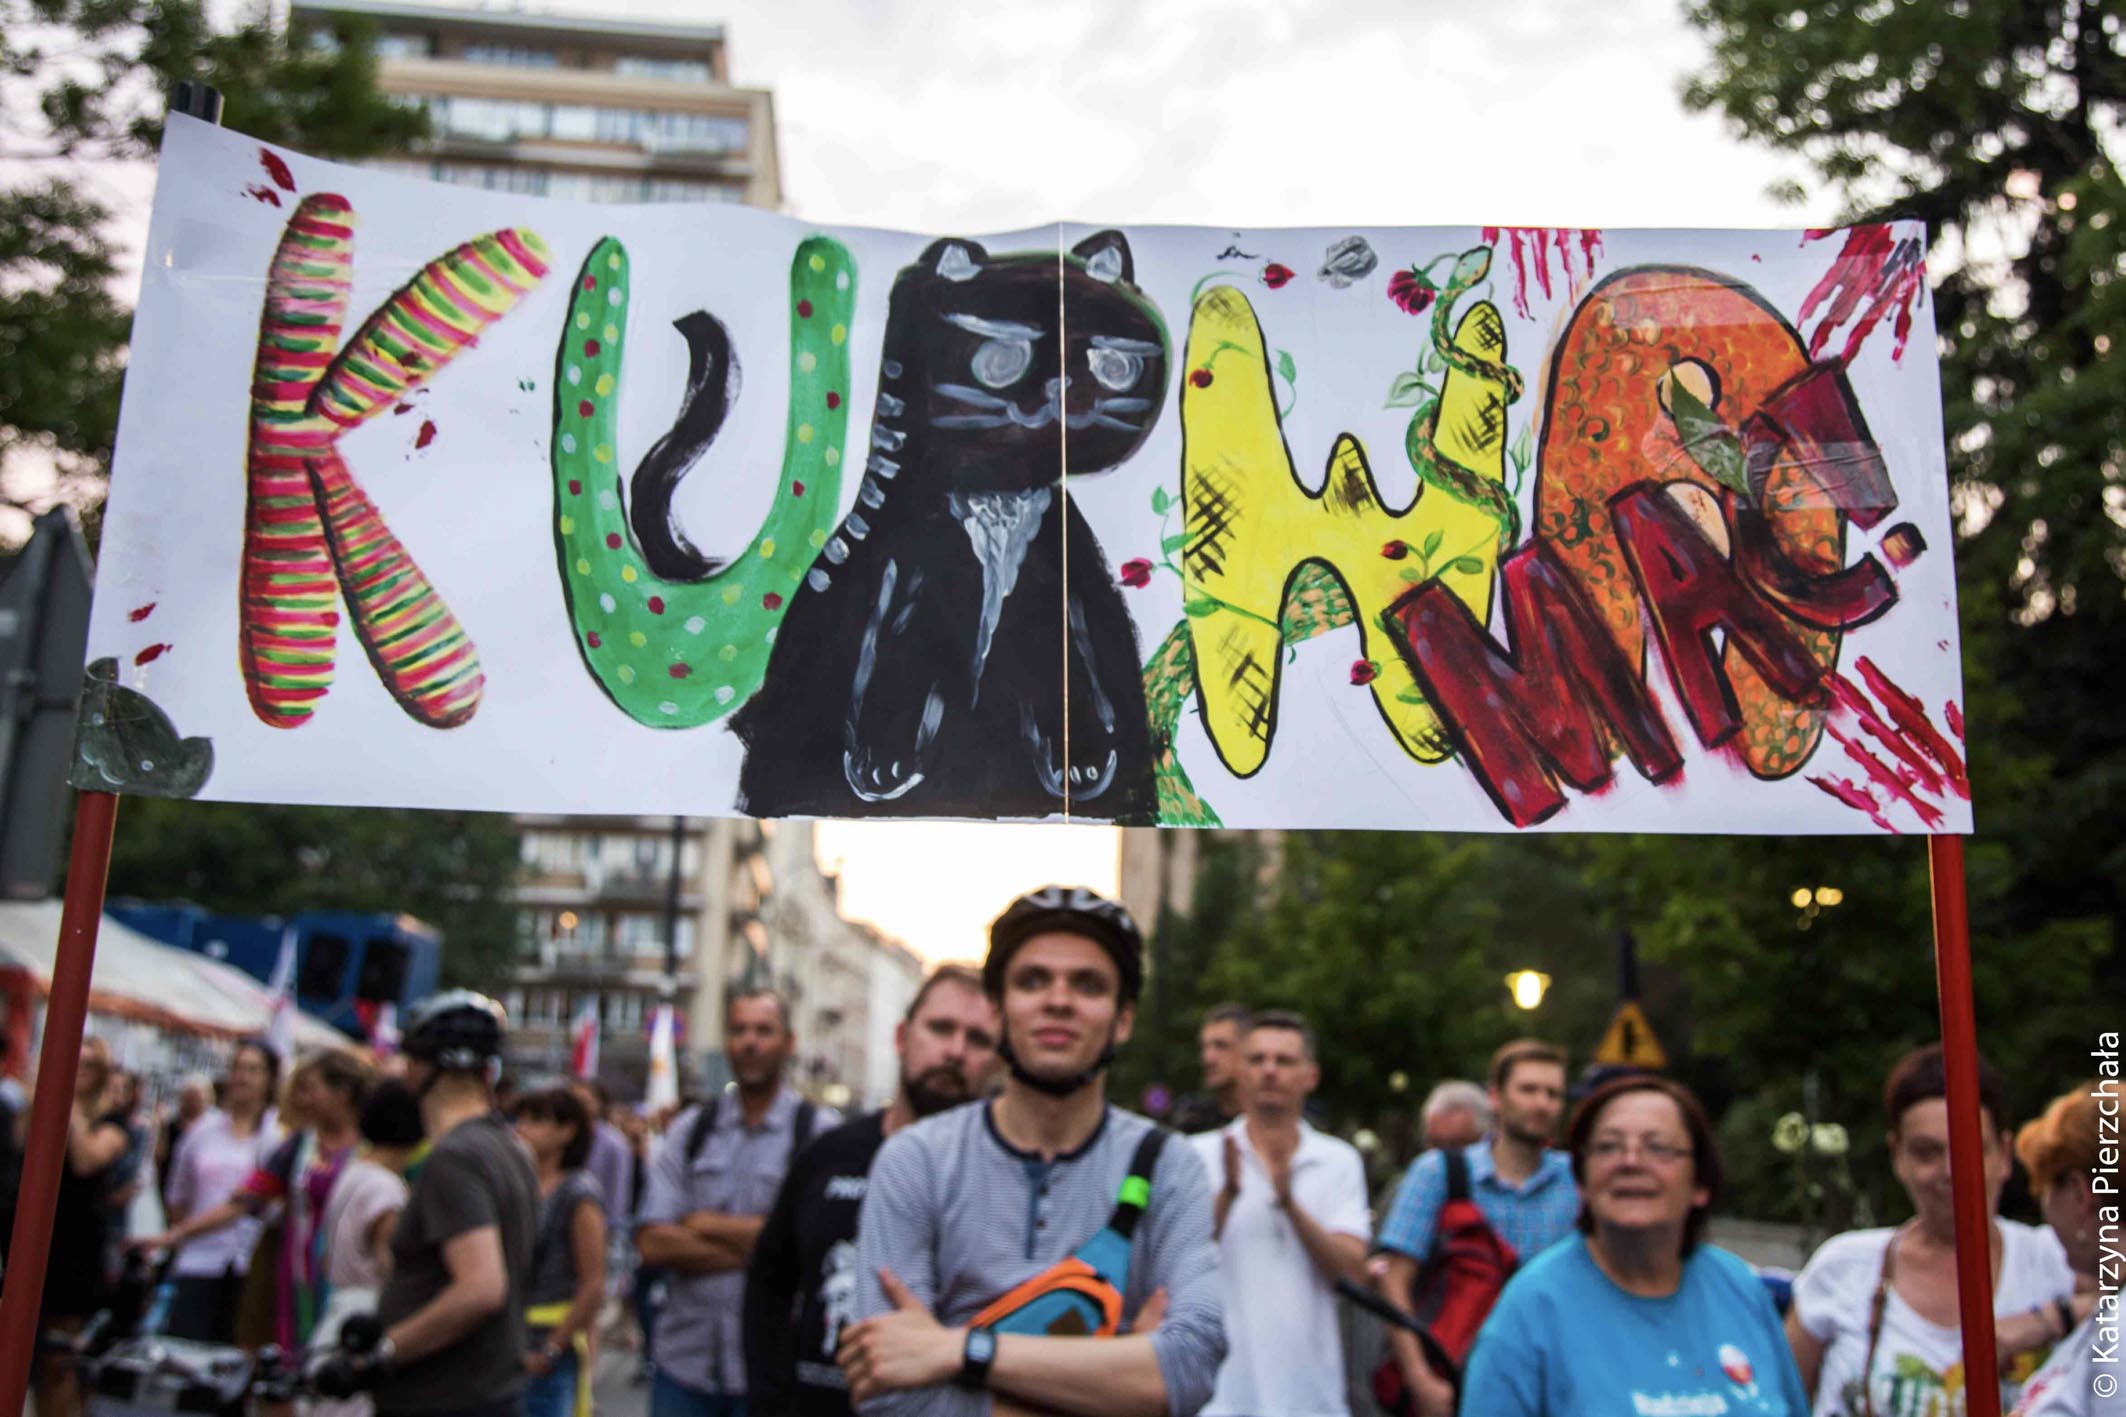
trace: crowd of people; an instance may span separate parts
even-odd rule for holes
[[[2118,1112],[2116,1079],[2078,1085],[2016,1132],[1999,1076],[1980,1066],[1989,1215],[2020,1158],[2047,1225],[1991,1220],[1999,1374],[1973,1379],[1961,1367],[1943,1054],[1923,1047],[1894,1062],[1884,1085],[1884,1128],[1913,1219],[1828,1240],[1784,1291],[1706,1237],[1725,1182],[1714,1127],[1689,1087],[1659,1074],[1624,1073],[1571,1085],[1564,1050],[1534,1038],[1501,1046],[1481,1081],[1442,1081],[1424,1102],[1424,1151],[1376,1198],[1359,1150],[1327,1130],[1313,1107],[1322,1041],[1306,1017],[1280,1008],[1224,1004],[1202,1020],[1203,1088],[1158,1123],[1110,1102],[1106,1072],[1135,1026],[1144,947],[1129,913],[1091,891],[1051,887],[1022,896],[997,917],[982,967],[943,965],[926,977],[895,1032],[900,1082],[885,1108],[847,1120],[790,1085],[796,1038],[786,1000],[762,990],[728,998],[724,1048],[732,1083],[697,1103],[648,1117],[581,1081],[518,1093],[501,1082],[505,1019],[492,1000],[458,991],[427,1000],[410,1015],[401,1053],[381,1064],[350,1049],[284,1062],[259,1042],[237,1047],[221,1080],[187,1085],[163,1127],[149,1126],[100,1043],[84,1047],[45,1292],[45,1328],[65,1332],[109,1304],[121,1250],[169,1257],[151,1323],[172,1337],[310,1352],[317,1413],[553,1417],[590,1412],[592,1364],[601,1345],[636,1346],[651,1417],[1026,1413],[1335,1417],[1352,1409],[1343,1299],[1389,1317],[1369,1400],[1399,1417],[1759,1413],[1822,1417],[1954,1417],[1972,1381],[1998,1381],[2003,1410],[2027,1417],[2122,1413],[2104,1354],[2117,1354],[2115,1209],[2099,1131]],[[63,1364],[39,1372],[40,1417],[79,1410]],[[142,1222],[141,1190],[154,1188],[168,1222]]]

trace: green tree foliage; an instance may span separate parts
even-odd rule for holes
[[[129,797],[121,810],[109,884],[111,896],[188,902],[216,911],[285,915],[307,910],[409,913],[441,931],[443,982],[494,990],[516,957],[516,912],[508,900],[518,872],[518,840],[506,817],[476,813],[342,809],[188,802]]]
[[[129,324],[111,210],[84,172],[151,157],[159,144],[165,92],[180,79],[203,80],[225,94],[225,124],[267,141],[327,157],[360,158],[399,150],[427,133],[424,112],[379,95],[366,24],[347,20],[326,43],[294,43],[262,11],[232,31],[212,26],[203,0],[0,0],[0,73],[8,84],[8,102],[0,112],[0,156],[20,177],[0,188],[0,503],[40,508],[60,498],[86,507],[99,502],[114,440]]]
[[[1954,506],[1975,798],[1985,839],[1998,847],[1973,883],[1977,944],[2029,956],[2037,942],[2099,961],[2101,986],[2115,1003],[2126,991],[2126,957],[2116,947],[2126,913],[2126,847],[2117,828],[2126,757],[2117,707],[2126,693],[2126,480],[2126,300],[2126,190],[2117,167],[2126,135],[2126,12],[2087,0],[1846,0],[1797,6],[1790,0],[1686,0],[1686,14],[1712,44],[1711,62],[1685,86],[1686,104],[1723,113],[1742,135],[1802,156],[1851,221],[1915,216],[1929,222]]]

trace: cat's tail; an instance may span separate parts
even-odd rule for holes
[[[749,544],[726,566],[694,549],[671,514],[672,492],[716,438],[735,396],[739,363],[724,326],[702,311],[676,322],[691,354],[688,387],[672,429],[644,456],[634,478],[632,516],[623,503],[617,414],[633,279],[626,248],[611,236],[597,242],[579,272],[557,350],[552,450],[556,552],[573,630],[587,670],[616,705],[637,721],[655,727],[693,727],[721,719],[758,690],[783,613],[832,529],[838,512],[850,382],[848,340],[856,293],[854,258],[830,236],[800,241],[793,257],[789,290],[790,392],[784,455],[769,512]]]

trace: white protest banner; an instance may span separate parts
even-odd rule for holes
[[[1932,318],[1917,224],[1829,232],[1045,227],[997,236],[829,229],[734,206],[594,207],[449,187],[267,151],[236,134],[173,118],[163,155],[102,548],[77,786],[224,799],[575,812],[1068,819],[1246,827],[1801,833],[1969,830],[1951,541]]]

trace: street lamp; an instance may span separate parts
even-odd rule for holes
[[[1531,1011],[1539,1006],[1552,981],[1551,976],[1537,971],[1525,969],[1506,975],[1506,983],[1514,1003],[1523,1010]]]

